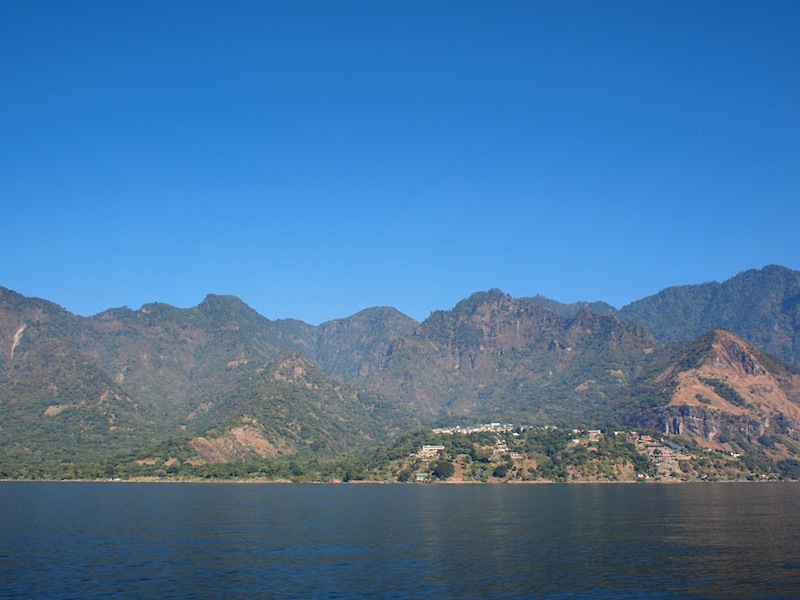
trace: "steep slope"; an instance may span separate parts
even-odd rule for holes
[[[0,444],[5,464],[47,465],[51,473],[57,465],[95,463],[104,458],[136,453],[165,440],[220,431],[245,419],[254,420],[248,434],[257,426],[270,446],[284,454],[302,454],[312,448],[324,454],[338,453],[369,440],[379,440],[414,421],[376,394],[361,392],[327,376],[300,352],[314,357],[318,342],[328,356],[335,356],[332,341],[320,340],[318,329],[297,320],[269,321],[235,297],[211,295],[195,308],[181,309],[158,303],[143,306],[140,310],[113,309],[90,318],[77,317],[53,304],[0,289]],[[343,321],[340,347],[344,357],[389,345],[386,336],[397,336],[391,323],[399,323],[401,333],[414,324],[386,308]],[[381,323],[380,315],[387,315],[388,323]],[[370,331],[377,327],[377,339]]]
[[[149,442],[154,423],[139,412],[137,404],[92,359],[79,351],[73,343],[83,324],[82,320],[52,303],[36,299],[30,299],[0,288],[0,469],[15,465],[25,465],[29,476],[48,466],[90,457],[97,458],[106,455],[110,447],[121,450],[134,448],[140,441]]]
[[[628,424],[656,427],[668,433],[693,437],[704,446],[734,452],[752,453],[756,450],[780,458],[781,451],[788,455],[797,451],[797,443],[800,439],[800,376],[781,362],[765,354],[729,331],[715,330],[679,347],[669,362],[641,383],[642,389],[650,390],[650,399],[657,399],[652,405],[640,404],[638,410],[626,410]]]
[[[732,331],[767,352],[793,364],[800,364],[800,272],[777,266],[767,266],[762,269],[743,272],[722,283],[717,282],[668,288],[654,295],[632,303],[620,309],[620,317],[642,323],[662,342],[689,340],[707,331],[718,328]]]
[[[382,363],[392,342],[402,337],[410,335],[420,323],[391,307],[375,307],[360,312],[347,318],[325,322],[317,328],[316,361],[329,374],[350,381],[362,379]]]
[[[225,372],[230,364],[258,363],[288,349],[306,351],[313,355],[315,336],[313,327],[299,321],[269,321],[236,297],[209,295],[199,306],[187,310],[157,303],[145,305],[140,310],[114,309],[88,319],[80,339],[80,348],[96,359],[106,371],[147,409],[159,414],[160,418],[173,426],[184,425],[200,412],[206,412],[210,389],[220,392],[215,402],[225,402],[225,396],[236,391],[225,383]]]
[[[637,374],[657,344],[646,330],[634,323],[625,323],[613,316],[581,311],[573,318],[565,318],[532,302],[515,300],[497,290],[476,294],[458,304],[452,311],[436,311],[418,327],[412,335],[398,340],[390,347],[384,366],[370,378],[370,384],[404,403],[426,419],[451,421],[456,418],[511,420],[519,422],[579,419],[582,411],[612,394]]]

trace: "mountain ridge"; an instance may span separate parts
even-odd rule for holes
[[[712,329],[724,329],[732,331],[789,363],[800,364],[800,272],[776,265],[769,265],[761,269],[751,269],[738,274],[721,283],[717,282],[671,287],[622,307],[619,312],[622,317],[643,324],[661,341],[668,342],[690,339]]]
[[[794,292],[800,273],[773,266],[740,274],[723,283],[654,295],[634,308],[650,319],[660,305],[669,314],[706,315],[677,322],[674,332],[657,336],[631,316],[636,310],[617,311],[605,303],[562,304],[539,297],[514,298],[497,289],[474,293],[448,310],[437,310],[420,323],[391,307],[374,307],[315,326],[293,319],[269,320],[235,296],[210,294],[196,307],[178,308],[154,301],[137,309],[111,308],[92,317],[80,317],[51,302],[0,289],[0,467],[30,469],[32,464],[51,474],[78,464],[134,455],[147,460],[161,443],[180,448],[181,462],[248,461],[343,455],[416,427],[467,421],[537,422],[563,425],[624,424],[692,436],[702,443],[718,444],[722,434],[730,452],[741,451],[775,460],[790,457],[800,425],[794,406],[800,402],[794,371],[737,332],[719,333],[718,327],[687,340],[679,339],[687,327],[714,321],[709,315],[717,310],[721,321],[751,310],[742,328],[767,348],[786,348],[786,340],[796,338]],[[747,379],[741,371],[749,363],[763,381]],[[713,351],[717,365],[696,362]],[[703,302],[683,308],[700,294]]]

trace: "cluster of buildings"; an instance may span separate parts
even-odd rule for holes
[[[511,433],[517,431],[523,431],[530,426],[520,426],[512,424],[490,423],[485,424],[465,427],[457,426],[441,428],[436,428],[432,430],[433,433],[442,434],[468,434],[485,432],[504,433]]]
[[[632,432],[614,431],[614,435],[628,435],[639,451],[645,453],[650,460],[655,466],[659,475],[666,476],[681,474],[679,461],[692,458],[684,448],[667,440],[656,439],[649,435]],[[510,436],[518,436],[520,432],[534,427],[497,423],[486,423],[481,425],[467,426],[455,426],[432,429],[433,433],[442,434],[467,434],[488,432]],[[445,447],[437,444],[425,444],[415,455],[424,459],[430,459],[436,457]],[[512,458],[519,458],[519,454],[511,449],[504,438],[499,436],[493,449],[495,453],[507,454]],[[602,430],[572,430],[576,437],[571,442],[580,444],[579,436],[587,436],[590,441],[598,441],[603,435]],[[425,473],[417,473],[418,479],[426,479],[429,475]]]
[[[640,434],[636,432],[631,432],[631,437],[638,450],[644,451],[655,466],[659,475],[670,475],[680,473],[679,461],[689,459],[690,457],[681,446],[667,441],[654,439],[651,435]]]

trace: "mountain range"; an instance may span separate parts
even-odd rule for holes
[[[602,302],[567,304],[541,297],[513,298],[498,290],[479,291],[449,310],[435,311],[421,323],[389,307],[370,308],[349,317],[313,326],[298,320],[268,320],[236,297],[210,295],[196,307],[184,309],[154,302],[135,310],[117,307],[88,318],[75,315],[52,303],[0,288],[0,476],[51,476],[85,464],[161,461],[194,464],[237,463],[271,460],[309,461],[361,453],[413,428],[492,421],[569,426],[640,427],[694,438],[711,447],[781,460],[800,452],[800,273],[777,265],[741,273],[725,282],[669,288],[617,310]]]

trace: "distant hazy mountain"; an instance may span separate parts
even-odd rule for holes
[[[800,364],[800,272],[777,266],[768,266],[762,269],[745,271],[722,283],[717,282],[668,288],[654,295],[632,303],[622,308],[619,314],[625,319],[639,322],[649,329],[657,339],[663,342],[679,341],[691,339],[709,330],[718,328],[733,331],[765,351],[793,364]]]

